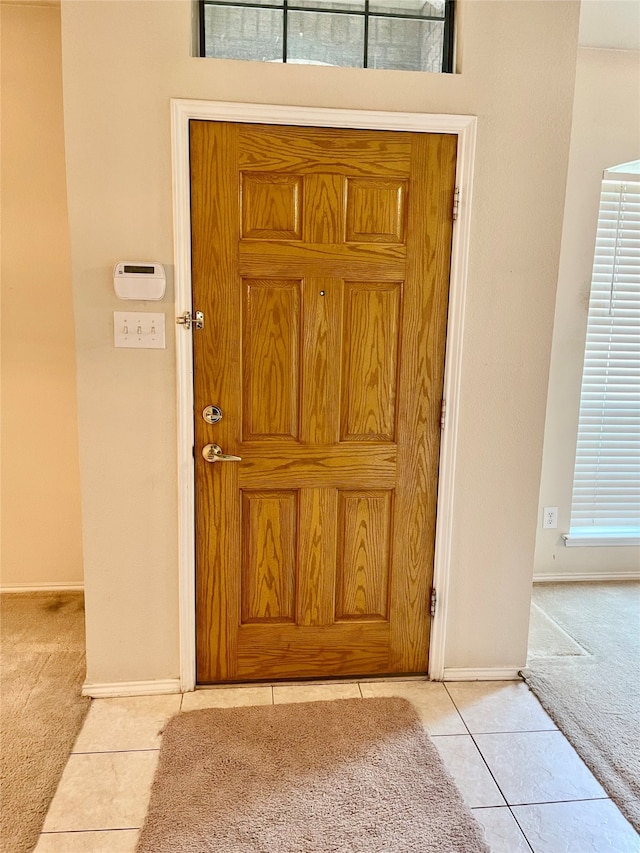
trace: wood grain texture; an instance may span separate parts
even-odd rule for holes
[[[237,179],[227,165],[237,157],[237,125],[191,122],[192,264],[194,310],[203,310],[207,319],[207,334],[193,336],[195,373],[194,379],[195,439],[197,449],[214,440],[228,452],[235,452],[240,419],[240,387],[237,381],[240,371],[240,316],[241,296],[236,262],[239,237],[239,219]],[[240,609],[239,574],[225,570],[233,562],[237,562],[240,546],[240,511],[237,487],[237,465],[207,464],[198,451],[195,455],[196,482],[195,497],[196,533],[196,653],[198,682],[235,679],[237,664],[237,626]],[[199,413],[210,403],[223,406],[225,417],[214,427],[205,423]]]
[[[295,583],[297,544],[297,492],[258,492],[242,491],[242,527],[243,557],[241,569],[242,609],[241,623],[260,622],[293,622],[295,617]]]
[[[289,242],[280,240],[268,241],[243,240],[239,248],[240,271],[243,276],[256,277],[271,275],[284,278],[307,275],[341,278],[347,277],[351,280],[397,281],[404,279],[406,256],[406,248],[401,245],[386,246],[373,243],[334,244]]]
[[[397,671],[427,671],[429,636],[429,599],[433,573],[438,464],[440,441],[440,414],[443,383],[452,223],[452,208],[457,140],[455,136],[415,134],[412,155],[407,236],[407,264],[402,332],[397,435],[398,451],[398,482],[403,486],[396,491],[393,542],[394,564],[404,569],[393,573],[391,585],[391,611],[390,666]]]
[[[391,563],[390,534],[391,530],[393,495],[391,491],[351,492],[343,491],[339,493],[338,510],[338,541],[336,619],[387,619],[389,612],[389,575]]]
[[[303,213],[304,231],[304,238],[307,243],[316,244],[337,244],[341,241],[345,225],[345,177],[335,174],[313,174],[305,176],[305,194],[306,202]]]
[[[340,414],[335,405],[336,392],[341,380],[340,360],[335,355],[341,351],[343,296],[343,282],[335,279],[310,277],[305,280],[304,297],[304,339],[302,351],[302,372],[305,378],[302,388],[301,405],[301,441],[311,445],[322,446],[338,444],[340,438]]]
[[[343,363],[341,440],[362,440],[393,441],[395,437],[395,415],[402,299],[402,283],[386,284],[348,282],[345,287],[345,309]]]
[[[351,242],[375,242],[389,244],[404,243],[406,214],[406,194],[407,182],[403,180],[371,178],[352,178],[347,180],[346,191],[346,241]]]
[[[296,622],[300,626],[328,626],[334,622],[335,579],[337,517],[337,490],[332,488],[303,488],[300,493],[300,528],[304,533],[300,540],[299,565],[297,583],[298,588]]]
[[[241,173],[241,234],[242,238],[265,239],[301,239],[302,234],[303,178],[295,175]]]
[[[245,625],[240,628],[238,641],[238,677],[243,680],[295,678],[331,676],[338,674],[348,675],[381,674],[388,672],[389,625],[383,621],[343,623],[323,627],[287,625],[268,626],[260,625]]]
[[[317,488],[374,488],[378,485],[391,488],[395,484],[398,452],[395,444],[353,443],[321,446],[305,445],[293,446],[254,442],[244,444],[242,450],[242,464],[238,470],[240,488],[286,488],[293,484]]]
[[[270,126],[264,125],[242,125],[240,131],[240,168],[244,169],[302,174],[330,174],[376,176],[407,176],[410,170],[411,142],[409,135],[401,132],[380,132],[365,130],[340,131],[331,128]]]
[[[416,672],[426,672],[439,444],[456,138],[418,134],[196,123],[192,124],[193,309],[205,308],[205,330],[194,333],[196,424],[197,649],[199,682]],[[214,441],[243,461],[209,466],[198,454],[202,445]],[[215,426],[205,424],[199,414],[207,403],[221,406],[225,418]],[[241,210],[242,187],[253,198]]]
[[[242,336],[243,340],[243,440],[282,437],[297,439],[299,434],[299,376],[301,327],[300,304],[300,281],[254,280],[244,280],[245,296]]]

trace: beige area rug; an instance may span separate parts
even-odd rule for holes
[[[547,583],[534,585],[529,660],[523,675],[542,705],[631,823],[640,831],[640,582],[608,582],[604,583]],[[540,619],[536,617],[535,608],[547,618],[540,633]]]
[[[165,731],[149,809],[137,849],[138,853],[328,853],[489,853],[478,824],[464,805],[460,795],[411,706],[405,699],[384,698],[194,711],[173,717]]]
[[[83,595],[79,593],[56,593],[4,594],[0,597],[0,849],[5,853],[27,853],[36,844],[41,827],[77,734],[89,707],[90,700],[79,695],[85,672],[85,645]]]

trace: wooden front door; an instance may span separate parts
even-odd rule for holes
[[[456,136],[401,132],[307,128],[194,121],[191,126],[193,308],[204,313],[204,329],[194,331],[195,397],[197,679],[198,683],[290,678],[427,672],[433,555],[456,146]],[[242,461],[205,461],[201,449],[213,443]],[[201,414],[209,404],[221,408],[222,420],[208,424]]]

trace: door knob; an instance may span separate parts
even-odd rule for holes
[[[241,457],[233,455],[225,454],[222,452],[222,448],[216,444],[207,444],[202,450],[202,455],[205,460],[210,463],[217,462],[241,461]]]

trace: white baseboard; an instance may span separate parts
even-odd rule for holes
[[[0,586],[0,593],[19,593],[42,592],[84,591],[84,587],[83,583],[73,582],[53,582],[55,583],[43,584],[38,583],[30,584],[9,584]]]
[[[85,682],[82,688],[82,695],[94,698],[110,698],[181,693],[180,679],[166,679],[162,680],[139,681],[133,682],[120,682],[96,684]]]
[[[533,575],[533,583],[558,582],[585,582],[592,581],[596,582],[613,581],[617,581],[640,580],[640,571],[626,571],[628,572],[605,573],[567,573],[549,574]]]
[[[444,668],[443,681],[485,681],[520,680],[520,672],[524,665],[520,666],[507,667],[469,668]]]

